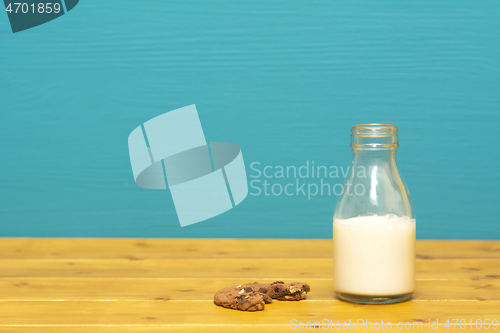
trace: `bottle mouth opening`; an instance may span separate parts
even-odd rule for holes
[[[397,135],[398,129],[395,125],[389,124],[384,124],[374,123],[372,124],[361,124],[353,126],[351,130],[353,136],[362,137],[385,137]]]
[[[398,129],[395,125],[389,124],[380,124],[376,123],[374,124],[364,124],[356,125],[351,128],[352,135],[351,136],[351,147],[356,150],[371,150],[390,149],[398,147]]]

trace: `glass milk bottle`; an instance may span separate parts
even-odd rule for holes
[[[353,153],[351,169],[346,179],[343,195],[338,197],[335,209],[333,223],[334,290],[341,299],[358,303],[379,304],[399,302],[408,299],[414,291],[415,271],[415,220],[410,195],[396,164],[396,149],[398,145],[397,127],[389,124],[365,124],[352,127],[351,144]]]

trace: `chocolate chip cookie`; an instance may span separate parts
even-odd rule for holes
[[[272,299],[265,293],[258,291],[261,289],[260,284],[256,283],[246,284],[225,288],[220,290],[214,295],[214,304],[228,308],[244,311],[259,311],[264,309],[266,303],[271,303]]]
[[[285,283],[282,281],[276,281],[267,286],[267,295],[274,299],[283,300],[298,301],[306,298],[306,294],[310,291],[310,287],[307,283],[295,282],[289,283]]]

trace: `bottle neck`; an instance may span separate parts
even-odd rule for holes
[[[355,177],[360,172],[368,177],[370,176],[370,173],[379,172],[381,168],[385,169],[389,172],[394,172],[392,173],[398,174],[396,161],[396,148],[388,148],[384,149],[353,149],[352,164],[352,172],[356,174],[352,175]]]
[[[357,163],[366,164],[370,164],[374,161],[383,160],[395,160],[396,156],[396,148],[388,148],[384,149],[352,149],[353,155],[353,162]]]

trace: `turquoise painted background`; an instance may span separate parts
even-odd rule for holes
[[[417,216],[418,239],[500,239],[498,211],[500,189],[498,136],[500,125],[500,1],[378,1],[175,1],[83,0],[68,14],[36,28],[12,34],[6,14],[0,14],[0,236],[73,237],[197,237],[330,238],[335,197],[248,196],[240,206],[214,218],[186,228],[180,228],[169,191],[140,190],[134,183],[128,155],[127,136],[136,126],[164,112],[196,103],[207,141],[232,141],[241,147],[249,175],[255,174],[248,167],[254,161],[267,165],[304,165],[308,159],[318,165],[348,165],[350,161],[349,130],[353,124],[372,122],[395,123],[400,129],[399,166],[412,194]]]

